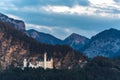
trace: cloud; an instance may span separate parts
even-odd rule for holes
[[[75,15],[73,14],[80,15],[84,15],[97,16],[112,17],[117,17],[118,18],[119,17],[120,19],[120,7],[119,7],[116,5],[110,5],[112,6],[105,5],[101,5],[97,6],[97,5],[92,6],[94,5],[90,6],[84,6],[76,5],[72,7],[64,6],[57,6],[47,5],[49,6],[44,6],[42,7],[43,9],[44,10],[50,13],[50,12],[60,14],[64,14]],[[109,8],[110,7],[112,8]]]
[[[113,0],[116,2],[120,2],[120,0]]]
[[[84,35],[84,33],[81,33],[80,29],[81,30],[86,31],[85,36],[90,37],[96,33],[94,32],[97,32],[101,31],[105,29],[112,28],[110,27],[115,27],[120,28],[120,22],[119,24],[120,19],[116,18],[111,18],[107,17],[109,18],[98,16],[94,16],[88,15],[90,16],[84,15],[78,15],[74,14],[70,15],[66,14],[60,14],[52,13],[52,14],[48,12],[44,13],[39,13],[29,12],[25,12],[25,14],[18,12],[16,12],[12,14],[15,14],[21,18],[23,18],[26,23],[33,24],[31,28],[30,25],[26,25],[27,27],[27,29],[33,28],[34,30],[35,26],[38,26],[37,30],[44,32],[52,33],[53,34],[52,32],[54,32],[54,36],[55,35],[61,34],[62,36],[60,37],[63,38],[64,36],[65,35],[62,35],[61,33],[67,34],[65,36],[68,36],[69,34],[73,32],[78,33],[82,35]],[[91,34],[91,36],[89,32],[87,35],[87,31],[88,32],[91,31],[95,33]],[[45,27],[46,25],[46,29]],[[73,29],[74,27],[74,31]],[[38,29],[39,28],[41,29]]]
[[[89,5],[89,1],[87,0],[36,0],[32,1],[28,0],[21,0],[17,1],[13,1],[13,3],[16,3],[14,4],[20,7],[21,6],[36,6],[41,5],[41,6],[45,5],[43,6],[50,5],[58,5],[61,6],[59,5],[64,6],[69,6],[69,7],[74,5],[77,4],[84,6],[88,6]]]
[[[54,28],[53,27],[43,26],[38,25],[34,24],[27,24],[25,25],[29,28],[27,29],[33,29],[34,28],[38,30],[45,30],[51,32],[52,32]]]
[[[115,2],[112,0],[103,0],[105,1],[97,0],[89,0],[90,2],[91,3],[96,5],[97,3],[97,5],[100,4],[105,4],[103,5],[108,4],[113,4]]]
[[[85,6],[89,6],[90,4],[91,3],[87,0],[81,0],[81,2],[79,2],[79,4]]]
[[[0,2],[0,9],[3,10],[9,10],[9,9],[13,10],[17,10],[17,9],[14,4],[10,4],[6,5],[8,3],[2,2]]]
[[[24,12],[37,13],[42,13],[46,14],[47,13],[49,14],[50,12],[62,14],[75,15],[86,15],[97,16],[112,17],[119,17],[120,19],[120,8],[118,4],[117,4],[112,0],[107,0],[103,1],[99,0],[73,0],[75,1],[67,0],[68,1],[54,0],[55,1],[51,0],[45,1],[41,0],[37,0],[32,2],[27,0],[23,2],[22,0],[17,2],[16,0],[16,2],[12,0],[13,1],[8,0],[4,0],[7,1],[11,4],[9,4],[6,6],[5,7],[6,2],[4,2],[0,3],[0,4],[2,7],[2,9],[6,10],[10,11],[8,10],[17,11],[23,12],[26,13]],[[87,4],[86,6],[80,5],[82,4]],[[72,6],[69,6],[70,4]],[[67,5],[68,3],[69,5]]]
[[[1,1],[0,4],[0,10],[18,10],[18,9],[15,5],[15,4],[11,2],[14,0],[3,0],[5,1]]]
[[[14,15],[5,13],[4,14],[11,18],[19,20],[24,20],[24,19]]]
[[[67,28],[53,27],[41,25],[31,24],[27,23],[26,26],[27,26],[27,30],[32,29],[34,29],[38,31],[46,33],[51,34],[57,37],[58,38],[63,39],[67,37],[68,35],[72,33],[72,31],[68,28]],[[56,33],[57,33],[57,34],[56,35]],[[58,35],[59,35],[59,36],[58,37]]]
[[[105,29],[111,28],[111,27],[115,28],[120,29],[120,11],[119,0],[103,0],[105,1],[97,0],[33,0],[35,1],[27,0],[5,0],[0,2],[0,10],[7,15],[13,18],[19,19],[23,19],[25,21],[27,29],[35,29],[40,31],[41,32],[49,33],[55,35],[55,36],[63,39],[69,35],[74,32],[88,37],[90,38],[93,35]]]
[[[85,7],[78,5],[76,5],[72,7],[62,6],[52,6],[51,5],[43,7],[44,10],[48,12],[59,13],[68,14],[72,14],[85,15],[83,14],[87,15],[85,14],[90,15],[95,15],[93,13],[97,10],[94,8]]]

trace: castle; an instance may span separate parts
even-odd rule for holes
[[[27,61],[27,59],[24,59],[23,62],[23,69],[26,67],[37,68],[41,67],[45,69],[48,68],[53,69],[53,58],[52,58],[49,60],[47,60],[47,53],[44,53],[44,61],[36,61],[36,64],[32,64],[31,62]]]

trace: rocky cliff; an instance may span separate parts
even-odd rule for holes
[[[16,20],[5,15],[1,13],[0,14],[0,21],[8,23],[12,26],[10,27],[13,27],[18,30],[22,32],[26,32],[25,27],[25,26],[24,22],[20,20]]]

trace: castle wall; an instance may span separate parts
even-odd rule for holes
[[[49,61],[47,61],[46,64],[46,68],[48,68],[52,69],[53,67],[53,62]]]
[[[53,59],[51,57],[51,60],[47,61],[47,56],[45,52],[44,57],[44,61],[36,61],[36,63],[38,64],[34,65],[30,62],[27,62],[27,59],[24,59],[23,64],[24,69],[26,67],[37,68],[41,67],[45,69],[48,68],[53,69]],[[29,66],[26,65],[29,63]]]
[[[44,67],[44,62],[40,61],[39,63],[39,67]]]

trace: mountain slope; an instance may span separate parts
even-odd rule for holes
[[[88,46],[85,50],[84,52],[87,56],[91,58],[97,56],[103,56],[113,58],[111,57],[116,57],[120,56],[120,30],[115,29],[111,28],[112,29],[106,30],[98,34],[91,38],[90,44]]]
[[[89,39],[83,36],[81,36],[77,34],[74,33],[69,36],[64,40],[57,39],[57,38],[49,34],[44,34],[46,33],[39,32],[35,30],[32,29],[27,31],[29,35],[30,36],[39,42],[44,43],[55,45],[56,44],[62,45],[66,45],[70,46],[74,49],[80,51],[81,51],[86,44],[88,44],[89,40]]]
[[[54,46],[45,44],[42,44],[37,42],[33,39],[29,37],[25,34],[24,34],[21,32],[15,29],[8,23],[4,22],[0,22],[0,68],[4,69],[12,67],[20,67],[24,64],[22,64],[24,58],[27,58],[29,60],[33,60],[33,59],[37,60],[41,57],[42,57],[44,52],[47,52],[48,54],[48,58],[53,57],[54,63],[54,67],[58,69],[65,69],[69,67],[74,68],[78,66],[79,66],[79,60],[84,60],[82,61],[86,60],[86,57],[70,48],[71,47],[66,46],[62,46],[58,45]]]
[[[7,16],[1,13],[0,14],[0,21],[8,23],[13,27],[18,30],[22,32],[26,32],[25,27],[25,26],[24,22],[20,20],[16,20],[12,18],[10,18]]]
[[[65,44],[69,45],[76,50],[81,51],[79,50],[83,49],[84,46],[88,44],[89,40],[89,39],[83,36],[79,35],[75,33],[73,33],[63,41],[63,44]]]
[[[37,31],[33,29],[27,31],[29,35],[30,36],[39,42],[49,44],[55,45],[56,44],[61,44],[62,42],[62,41],[53,36],[52,35],[40,32]]]

